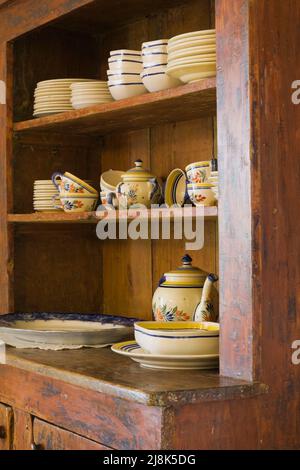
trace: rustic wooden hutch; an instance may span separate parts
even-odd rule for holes
[[[7,104],[0,107],[0,313],[41,311],[62,312],[101,312],[150,319],[152,293],[161,274],[177,264],[184,250],[184,241],[99,241],[95,235],[95,218],[93,214],[74,216],[32,213],[32,186],[35,179],[46,179],[56,170],[68,170],[89,179],[98,179],[101,171],[110,168],[128,169],[136,157],[141,157],[156,175],[165,178],[171,169],[218,154],[221,198],[218,209],[206,210],[205,247],[193,255],[195,264],[206,270],[219,273],[221,340],[220,372],[171,372],[147,371],[108,350],[65,351],[51,354],[33,350],[9,350],[6,365],[0,365],[0,449],[60,448],[67,449],[155,449],[300,448],[299,386],[300,368],[291,363],[291,343],[300,337],[299,301],[300,161],[297,143],[300,108],[291,103],[291,83],[299,77],[300,3],[296,0],[71,0],[1,0],[0,5],[0,78],[7,84]],[[32,120],[33,93],[36,82],[45,79],[76,76],[105,78],[109,50],[120,48],[138,48],[141,42],[214,26],[217,30],[217,80],[210,79],[162,92],[60,115]]]

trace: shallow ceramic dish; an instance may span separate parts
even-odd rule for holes
[[[216,47],[213,43],[213,45],[200,46],[198,47],[184,48],[178,51],[170,52],[169,52],[168,56],[168,60],[174,60],[182,58],[186,58],[191,56],[195,56],[207,54],[216,53]]]
[[[219,362],[219,355],[157,355],[151,354],[145,351],[134,341],[128,341],[116,344],[111,348],[114,352],[130,358],[134,361],[140,363],[141,366],[146,368],[161,369],[183,370],[196,369],[213,369],[218,368]]]
[[[181,65],[174,67],[168,67],[167,72],[170,75],[181,80],[186,83],[190,83],[198,81],[202,79],[216,76],[216,61],[212,62],[206,62],[201,64],[199,63],[193,64]]]
[[[208,30],[202,30],[185,33],[172,37],[169,41],[169,43],[175,42],[179,40],[188,39],[196,37],[210,36],[211,35],[215,36],[216,34],[216,29],[210,29]]]
[[[109,85],[109,87],[111,94],[115,100],[120,100],[129,98],[147,93],[147,89],[145,87],[142,82],[141,83],[123,84],[113,84]]]
[[[187,198],[186,181],[186,176],[184,171],[178,168],[173,170],[169,175],[166,181],[165,190],[165,195],[164,193],[165,201],[166,205],[170,207],[174,205],[183,206]]]
[[[219,324],[206,322],[157,322],[146,321],[144,322],[136,322],[134,325],[135,340],[144,350],[152,354],[174,355],[202,355],[219,354]]]
[[[216,38],[214,37],[208,37],[210,38],[205,38],[189,40],[178,41],[177,43],[169,44],[167,49],[169,54],[173,53],[187,49],[198,47],[214,46],[215,50],[216,48]]]
[[[2,316],[0,320],[0,340],[9,345],[18,348],[36,348],[48,350],[77,349],[84,347],[103,347],[133,336],[133,319],[128,319],[117,317],[103,315],[77,314],[71,314],[31,313],[29,314],[11,314]]]
[[[174,78],[166,74],[165,71],[156,71],[150,68],[144,71],[141,75],[143,83],[149,92],[155,92],[172,88],[176,87],[182,84],[182,82],[176,78]]]

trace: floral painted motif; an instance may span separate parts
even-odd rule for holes
[[[196,169],[198,170],[194,170],[191,176],[191,182],[196,183],[204,183],[206,180],[206,170]]]
[[[216,314],[214,310],[213,304],[210,302],[206,302],[201,311],[201,317],[202,315],[201,321],[216,322],[218,319]]]
[[[130,185],[127,193],[127,197],[128,203],[129,205],[133,204],[137,202],[137,193],[139,186],[138,184],[133,184],[135,185]]]
[[[195,201],[199,203],[200,203],[206,200],[208,198],[200,194],[197,195],[196,193],[194,196]]]
[[[84,204],[83,203],[83,202],[79,200],[76,200],[72,201],[65,201],[64,205],[64,209],[66,210],[70,210],[80,208],[82,208]]]
[[[173,307],[169,307],[165,304],[161,306],[157,306],[154,302],[153,307],[154,315],[156,320],[159,321],[186,321],[190,320],[190,315],[179,310],[177,306]]]
[[[75,193],[84,193],[84,188],[78,186],[71,183],[72,184],[65,182],[63,186],[63,189],[68,192]]]

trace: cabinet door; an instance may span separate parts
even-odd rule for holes
[[[0,405],[0,451],[3,450],[11,450],[12,440],[13,418],[13,413],[11,407],[1,404]]]
[[[34,446],[35,450],[109,450],[109,448],[68,431],[62,429],[56,426],[35,418],[33,424]]]

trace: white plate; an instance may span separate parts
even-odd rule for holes
[[[202,30],[190,32],[178,35],[175,36],[169,39],[169,44],[175,42],[179,40],[191,38],[196,37],[203,37],[216,36],[216,29],[211,29],[207,30]]]
[[[110,349],[116,353],[126,356],[139,363],[144,367],[158,369],[180,369],[184,370],[191,369],[211,369],[218,368],[219,360],[219,355],[154,355],[144,351],[134,340],[116,344]]]
[[[10,326],[0,326],[0,339],[7,344],[19,348],[34,348],[58,350],[63,349],[77,349],[83,346],[96,347],[106,346],[122,339],[127,338],[132,336],[132,327],[125,326],[112,323],[104,323],[88,321],[70,320],[55,320],[14,321]]]
[[[168,61],[192,56],[205,55],[213,53],[216,55],[216,49],[215,45],[209,45],[211,46],[195,47],[187,48],[179,50],[180,51],[170,52],[168,55]]]
[[[72,78],[71,78],[62,78],[58,79],[55,79],[45,80],[37,82],[37,86],[52,85],[60,84],[63,83],[82,82],[93,81],[93,79]]]
[[[216,48],[216,40],[211,38],[209,39],[201,39],[189,40],[176,43],[168,47],[168,52],[169,54],[176,51],[188,49],[194,47],[215,46]]]

